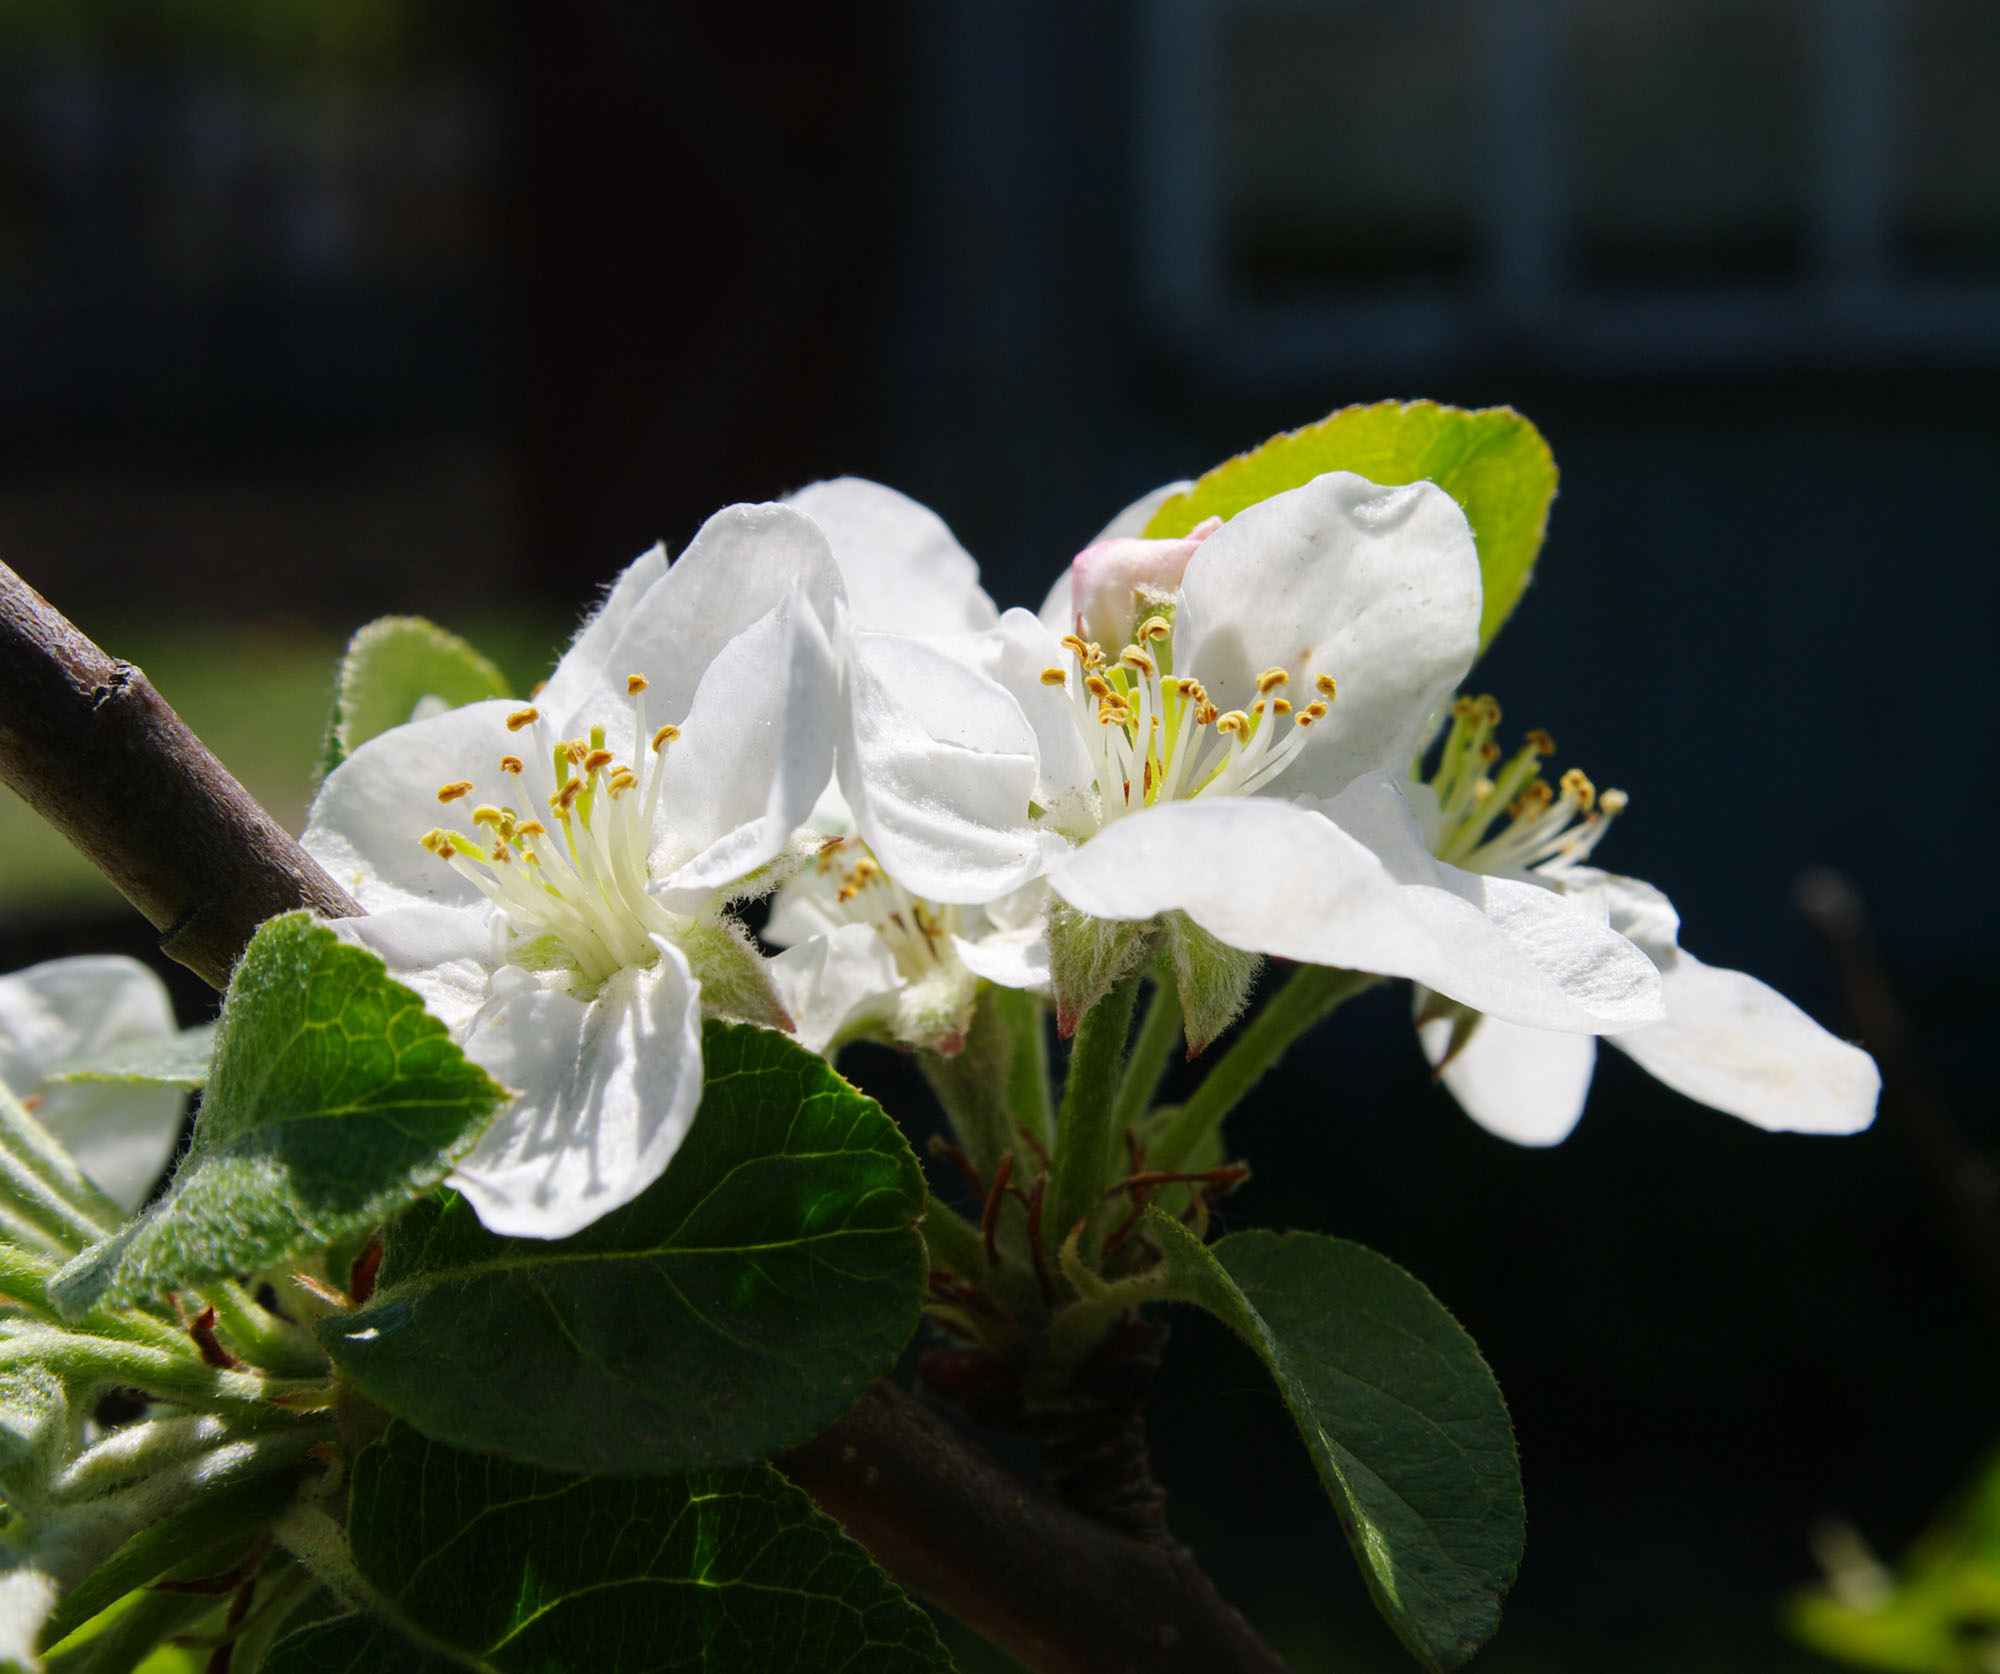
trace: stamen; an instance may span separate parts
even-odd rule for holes
[[[1171,626],[1164,617],[1154,616],[1147,619],[1137,631],[1135,637],[1139,644],[1144,645],[1153,641],[1170,637],[1172,631]]]
[[[516,732],[540,719],[539,711],[532,707],[528,707],[510,714],[506,719],[506,726],[510,732]]]
[[[1059,667],[1050,666],[1044,668],[1040,676],[1041,684],[1048,686],[1060,686],[1067,683],[1067,672]]]
[[[1595,787],[1586,775],[1579,769],[1573,768],[1564,773],[1560,782],[1562,791],[1565,797],[1577,803],[1586,814],[1592,809],[1596,801]]]
[[[587,774],[596,774],[615,760],[612,752],[601,747],[590,750],[584,757],[581,764]]]
[[[1612,788],[1604,791],[1599,799],[1599,808],[1605,817],[1613,817],[1624,812],[1629,803],[1629,795],[1620,789]]]
[[[1337,690],[1335,678],[1330,675],[1322,673],[1315,676],[1315,684],[1317,691],[1330,703],[1336,698]]]
[[[437,792],[437,801],[442,804],[457,800],[469,794],[474,788],[473,781],[458,781],[442,785]]]
[[[652,736],[651,748],[656,753],[662,750],[666,744],[676,741],[680,738],[680,730],[672,724],[666,724],[657,729]]]
[[[499,764],[502,771],[518,776],[524,772],[524,765],[521,758],[512,755],[502,756]]]
[[[647,689],[648,682],[642,674],[633,673],[628,675],[627,684],[628,695],[635,695]]]
[[[1275,666],[1267,669],[1257,677],[1256,686],[1260,695],[1266,695],[1276,688],[1289,683],[1289,674],[1284,668]]]

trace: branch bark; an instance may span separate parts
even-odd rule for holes
[[[331,917],[353,915],[361,909],[251,797],[163,700],[138,667],[102,652],[8,567],[0,563],[0,778],[92,861],[161,934],[161,950],[219,988],[257,925],[274,914],[302,906]]]
[[[903,1585],[931,1599],[1040,1674],[1287,1674],[1286,1666],[1219,1595],[1184,1548],[1144,1545],[1072,1509],[1005,1470],[895,1385],[876,1384],[846,1418],[778,1462]],[[300,906],[335,917],[362,910],[252,799],[132,665],[106,655],[7,567],[0,564],[0,777],[75,844],[163,934],[162,949],[219,988],[262,919]]]

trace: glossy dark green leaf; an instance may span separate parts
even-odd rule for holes
[[[946,1674],[951,1665],[929,1621],[803,1493],[765,1465],[668,1477],[599,1478],[558,1475],[433,1444],[400,1423],[356,1459],[348,1528],[357,1566],[381,1599],[381,1619],[350,1617],[305,1628],[274,1647],[265,1674],[433,1674],[464,1668],[511,1674]]]
[[[216,1038],[210,1081],[190,1144],[166,1197],[120,1231],[77,1256],[50,1284],[51,1297],[68,1316],[271,1264],[377,1225],[443,1178],[505,1098],[505,1091],[462,1055],[415,993],[389,979],[380,958],[343,942],[307,913],[274,918],[258,930],[231,980]]]
[[[664,1176],[638,1199],[567,1240],[504,1239],[485,1232],[463,1201],[421,1206],[392,1230],[379,1288],[367,1309],[321,1322],[319,1335],[344,1374],[380,1403],[435,1438],[568,1471],[665,1472],[760,1458],[825,1426],[891,1365],[915,1327],[927,1279],[922,1243],[913,1225],[924,1203],[921,1176],[906,1142],[890,1118],[819,1059],[772,1031],[711,1023],[704,1036],[707,1083],[694,1125]]]
[[[349,643],[337,674],[334,705],[321,770],[328,771],[370,738],[411,720],[419,705],[430,701],[448,708],[511,695],[501,670],[463,639],[421,617],[385,617],[363,626]]]
[[[1278,436],[1210,470],[1186,492],[1166,500],[1148,524],[1148,536],[1178,536],[1212,515],[1226,519],[1245,508],[1332,470],[1349,470],[1384,486],[1431,480],[1460,502],[1476,538],[1484,589],[1480,649],[1491,642],[1525,587],[1543,539],[1558,476],[1548,446],[1531,422],[1509,408],[1465,410],[1428,401],[1388,402],[1343,408],[1321,421]]]
[[[1153,1213],[1146,1224],[1166,1250],[1171,1293],[1208,1308],[1245,1339],[1270,1369],[1336,1509],[1379,1608],[1413,1653],[1433,1670],[1460,1665],[1492,1634],[1520,1563],[1525,1529],[1518,1456],[1501,1392],[1471,1339],[1421,1283],[1383,1257],[1350,1242],[1306,1233],[1237,1232],[1206,1248],[1178,1223]]]

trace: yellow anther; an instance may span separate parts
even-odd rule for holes
[[[1149,676],[1157,672],[1157,666],[1153,659],[1136,645],[1128,645],[1120,654],[1120,662],[1126,666]]]
[[[1337,693],[1336,681],[1333,676],[1322,673],[1315,676],[1315,686],[1320,695],[1329,702],[1335,700]]]
[[[859,892],[859,886],[849,883],[839,887],[836,892],[837,900],[844,903],[853,899]]]
[[[1085,676],[1084,683],[1086,690],[1101,700],[1115,696],[1114,690],[1104,677],[1093,673]]]
[[[499,826],[505,818],[503,811],[494,805],[479,805],[473,811],[471,818],[474,825],[490,825]]]
[[[1614,816],[1623,812],[1628,805],[1629,799],[1626,793],[1620,789],[1612,788],[1604,791],[1599,799],[1599,807],[1606,816]]]
[[[1041,683],[1047,686],[1058,686],[1066,683],[1067,675],[1065,670],[1055,666],[1044,667],[1041,672],[1040,679]]]
[[[519,776],[524,770],[524,765],[521,758],[512,755],[502,756],[499,764],[502,771]]]
[[[505,721],[509,731],[517,731],[539,720],[539,711],[531,706],[510,714]]]
[[[637,784],[637,777],[629,768],[621,766],[608,777],[607,789],[614,797]]]
[[[599,748],[588,751],[581,762],[587,774],[593,774],[602,770],[613,762],[614,754],[607,749]]]
[[[633,673],[628,675],[627,684],[628,695],[635,695],[645,690],[649,683],[642,674]]]
[[[1455,720],[1468,721],[1473,719],[1476,711],[1474,703],[1470,697],[1460,696],[1454,700],[1451,706],[1451,715]]]
[[[657,754],[667,744],[678,740],[680,736],[679,728],[668,723],[658,728],[652,736],[651,747]]]
[[[441,803],[449,803],[459,799],[470,793],[474,788],[472,781],[457,781],[441,786],[437,793],[437,800]]]
[[[1217,706],[1204,697],[1199,703],[1195,713],[1196,724],[1204,726],[1217,723],[1219,712]]]
[[[1256,686],[1260,695],[1266,695],[1274,689],[1289,683],[1289,674],[1284,668],[1274,666],[1267,669],[1257,677]]]
[[[522,838],[527,838],[547,835],[547,828],[538,821],[530,820],[519,824],[516,828],[516,835]]]
[[[1100,645],[1094,641],[1085,643],[1083,659],[1087,666],[1094,667],[1102,667],[1105,662],[1105,655]]]
[[[587,740],[577,739],[564,742],[559,748],[559,754],[573,764],[581,763],[589,753],[590,746]]]
[[[420,846],[429,852],[436,853],[444,842],[447,834],[440,828],[433,828],[419,839]]]
[[[459,851],[448,837],[441,839],[434,851],[440,859],[449,860],[455,857]]]
[[[1328,705],[1322,701],[1315,700],[1304,707],[1296,718],[1297,724],[1309,725],[1321,718],[1328,712]]]
[[[1582,770],[1573,768],[1564,773],[1560,783],[1564,796],[1576,802],[1584,812],[1589,812],[1596,803],[1596,792],[1593,784]]]
[[[1482,760],[1489,763],[1498,760],[1503,753],[1499,744],[1490,738],[1486,738],[1479,746],[1479,753]]]
[[[491,860],[496,863],[502,863],[511,862],[513,856],[512,851],[504,841],[496,844],[491,853]]]
[[[1088,663],[1091,645],[1077,634],[1072,633],[1063,637],[1060,643],[1081,661]]]
[[[569,779],[549,800],[550,806],[560,817],[567,818],[571,806],[583,790],[583,780]]]
[[[1150,617],[1137,631],[1136,639],[1142,646],[1152,641],[1171,637],[1172,628],[1166,619],[1158,616]]]
[[[1478,719],[1489,727],[1497,727],[1502,719],[1502,712],[1497,700],[1490,695],[1482,695],[1474,700]]]
[[[1525,743],[1537,756],[1546,757],[1556,753],[1557,747],[1551,735],[1545,730],[1537,728],[1529,731],[1525,736]]]
[[[1252,723],[1249,715],[1240,710],[1233,710],[1220,715],[1215,724],[1218,731],[1227,734],[1236,734],[1247,739],[1252,729]]]
[[[1546,781],[1537,778],[1524,786],[1509,811],[1516,818],[1530,817],[1547,809],[1554,799],[1554,794]]]

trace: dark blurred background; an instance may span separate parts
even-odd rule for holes
[[[133,657],[283,818],[302,816],[332,656],[369,615],[418,609],[474,636],[530,681],[604,579],[656,537],[677,548],[714,508],[850,471],[892,482],[949,519],[1002,602],[1036,603],[1055,569],[1131,496],[1345,403],[1393,396],[1518,405],[1546,432],[1565,476],[1538,582],[1477,678],[1634,805],[1602,858],[1671,890],[1701,956],[1762,974],[1838,1030],[1854,1028],[1791,896],[1802,867],[1836,864],[1858,881],[1931,1080],[1976,1142],[2000,1152],[1984,1072],[2000,922],[1988,645],[2000,607],[2000,13],[1994,0],[1134,0],[731,8],[608,0],[0,0],[0,553],[108,647]],[[1776,1139],[1672,1098],[1609,1052],[1579,1135],[1547,1154],[1490,1141],[1431,1089],[1392,995],[1344,1015],[1237,1133],[1260,1175],[1228,1208],[1232,1224],[1296,1224],[1364,1239],[1424,1277],[1485,1345],[1518,1417],[1531,1510],[1529,1554],[1492,1669],[1810,1669],[1775,1629],[1778,1596],[1814,1574],[1807,1529],[1835,1514],[1893,1553],[2000,1434],[1996,1339],[1894,1102],[1860,1140]],[[1158,1404],[1159,1448],[1182,1532],[1302,1668],[1396,1668],[1280,1408],[1245,1351],[1186,1320]],[[15,804],[0,805],[0,951],[7,966],[86,947],[147,946],[143,930]],[[879,1053],[851,1066],[886,1097],[904,1096],[903,1067]]]

